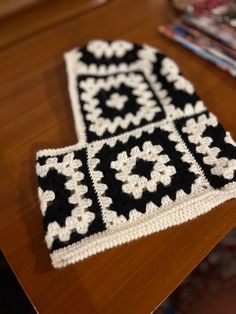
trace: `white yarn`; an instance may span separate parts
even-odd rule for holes
[[[38,164],[36,166],[37,175],[41,177],[45,177],[50,169],[56,169],[58,173],[62,174],[70,178],[66,183],[66,189],[71,191],[72,194],[69,198],[69,203],[77,205],[71,212],[71,216],[67,217],[65,221],[65,226],[61,227],[56,221],[49,224],[47,228],[47,232],[45,237],[48,248],[51,248],[53,241],[57,238],[61,241],[68,241],[70,238],[71,232],[76,231],[80,234],[85,234],[88,230],[89,225],[95,218],[95,214],[88,210],[92,205],[92,201],[84,196],[87,192],[88,187],[82,184],[84,174],[79,170],[82,165],[81,161],[77,159],[74,159],[74,152],[65,155],[62,162],[58,162],[57,157],[48,158],[45,165],[42,166]],[[42,214],[45,215],[46,208],[50,205],[50,202],[54,199],[55,195],[53,192],[48,190],[44,192],[39,187],[39,196],[41,203]]]
[[[87,65],[81,51],[75,49],[65,54],[70,96],[79,143],[64,148],[40,150],[36,158],[47,157],[44,165],[37,163],[36,169],[39,177],[44,179],[52,169],[67,178],[65,188],[72,193],[67,200],[74,207],[62,226],[56,221],[48,223],[46,238],[47,247],[51,249],[55,239],[67,243],[70,239],[72,233],[76,231],[79,235],[85,235],[96,218],[91,209],[94,204],[89,197],[88,188],[84,181],[83,166],[87,167],[93,192],[96,196],[106,230],[86,237],[78,242],[52,252],[51,256],[53,267],[62,267],[107,249],[187,221],[207,212],[212,208],[231,198],[236,197],[236,183],[225,184],[221,189],[214,189],[204,174],[202,169],[182,138],[183,133],[187,136],[189,143],[194,144],[197,153],[203,155],[203,162],[210,167],[212,175],[229,180],[234,177],[236,169],[236,160],[220,157],[220,148],[214,146],[212,138],[203,135],[207,127],[217,127],[218,121],[213,114],[207,115],[202,112],[207,111],[202,101],[198,100],[178,106],[171,97],[169,91],[164,89],[159,77],[163,76],[175,90],[184,92],[191,96],[194,92],[193,85],[181,75],[177,63],[166,57],[159,60],[158,50],[145,44],[137,50],[132,63],[123,61],[134,47],[133,43],[123,40],[108,42],[101,40],[95,40],[88,43],[86,48],[93,63]],[[97,155],[105,145],[113,149],[118,142],[126,144],[132,136],[138,142],[144,133],[151,134],[157,129],[163,130],[183,161],[189,165],[188,172],[194,175],[195,179],[188,194],[182,189],[177,190],[175,200],[166,195],[160,198],[160,207],[148,200],[143,213],[132,206],[127,218],[111,209],[113,201],[108,195],[109,187],[99,166],[103,162]],[[122,192],[140,201],[145,191],[157,193],[160,184],[166,187],[171,184],[178,168],[167,154],[162,146],[145,139],[141,146],[135,145],[128,151],[124,149],[120,151],[115,159],[111,161],[110,167],[122,188]],[[138,105],[137,112],[127,112],[123,116],[118,114],[128,105],[128,96],[116,91],[106,98],[103,105],[116,110],[118,115],[110,119],[104,116],[97,96],[100,91],[110,92],[111,88],[118,89],[123,85],[128,86]],[[47,216],[47,209],[52,206],[56,197],[55,192],[38,187],[42,216]],[[135,173],[134,169],[139,160],[153,163],[149,178]],[[75,152],[82,149],[86,154],[87,165],[82,164]],[[116,58],[121,61],[110,65],[100,64],[104,58]],[[224,142],[236,146],[229,132],[226,132]],[[154,63],[161,61],[160,73],[154,73]],[[183,117],[185,121],[180,133],[177,129],[178,124]],[[88,130],[95,136],[96,140],[88,141]],[[154,118],[161,111],[164,117],[157,122]],[[124,131],[121,135],[117,133],[118,128]],[[78,76],[86,75],[79,81]],[[140,126],[141,121],[146,121],[144,125]],[[105,133],[111,136],[104,139]],[[79,96],[78,85],[81,91]]]

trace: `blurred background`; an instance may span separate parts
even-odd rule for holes
[[[4,87],[1,91],[2,96],[1,107],[7,121],[5,130],[7,136],[3,136],[2,146],[8,152],[26,139],[27,150],[18,153],[22,158],[26,171],[17,178],[22,182],[25,172],[34,174],[29,164],[34,162],[34,151],[29,144],[34,141],[37,136],[44,145],[64,146],[66,141],[71,145],[71,139],[75,136],[71,126],[72,118],[67,105],[68,99],[62,54],[65,49],[72,49],[71,45],[78,33],[72,35],[71,27],[67,26],[64,29],[69,39],[56,47],[56,39],[53,43],[53,37],[44,38],[44,55],[40,49],[40,36],[29,46],[33,51],[27,51],[28,64],[24,57],[24,47],[19,46],[19,55],[14,59],[14,49],[10,54],[5,66],[3,61],[1,66],[6,68],[3,77]],[[208,89],[213,91],[211,95],[205,87],[205,83],[198,86],[201,90],[202,95],[209,95],[208,101],[214,106],[217,113],[222,111],[222,103],[218,103],[213,89],[224,84],[225,92],[230,97],[234,82],[221,75],[221,71],[228,77],[236,77],[236,1],[222,0],[166,0],[167,5],[163,6],[169,23],[156,23],[154,35],[178,44],[169,48],[169,52],[178,57],[176,51],[180,46],[207,61],[200,66],[207,68]],[[234,228],[181,284],[153,313],[159,314],[236,314],[236,232]],[[2,59],[6,60],[7,50],[31,37],[42,34],[63,22],[86,13],[91,12],[114,0],[0,0],[0,52],[6,52]],[[35,309],[10,265],[1,251],[0,258],[0,314],[13,314],[36,313]],[[30,251],[34,251],[33,256],[40,255],[44,248],[39,220],[38,207],[37,214],[32,215],[26,214],[27,226],[39,226],[29,227],[29,239],[35,228],[37,232],[31,249],[26,242],[26,254]],[[24,257],[19,256],[9,247],[8,253],[19,272],[24,264]],[[17,149],[15,153],[5,159],[6,167],[11,169],[8,162],[14,165],[18,163]],[[188,74],[198,81],[202,71],[193,65]],[[34,196],[28,203],[24,203],[22,207],[30,209],[37,206]],[[40,272],[35,272],[34,257],[29,257],[29,269],[40,277]],[[32,111],[31,100],[35,105],[38,111],[27,118],[27,112]],[[142,27],[130,34],[130,40],[140,32],[142,38]],[[34,286],[28,275],[25,280],[26,286],[30,287]],[[93,32],[86,28],[87,33],[84,38],[93,38]],[[9,122],[13,117],[17,123],[17,130]],[[229,126],[233,127],[226,113],[224,117]],[[15,172],[12,176],[13,189],[16,181]],[[212,73],[212,65],[218,68],[219,72]],[[35,191],[29,187],[28,195],[34,195]],[[22,250],[22,242],[20,237],[18,250]],[[152,9],[152,4],[160,0],[153,0],[148,2]],[[13,64],[11,70],[13,74],[7,69],[9,64]],[[157,44],[151,36],[147,40]],[[15,225],[20,225],[16,214]],[[36,55],[37,50],[41,52],[42,57]],[[191,65],[191,60],[186,58],[186,62]],[[0,243],[7,243],[6,237]],[[136,9],[136,1],[131,5]],[[40,66],[45,67],[41,74]],[[47,135],[52,129],[51,138]],[[88,18],[85,25],[91,23]],[[42,117],[46,122],[42,126]],[[182,60],[181,52],[178,60]],[[230,99],[231,104],[236,99]],[[12,208],[18,208],[14,203]],[[24,270],[20,275],[24,277]],[[168,47],[165,41],[164,48]],[[24,226],[22,233],[26,232]],[[29,155],[32,160],[28,161]],[[57,104],[61,105],[59,110]],[[7,224],[5,229],[9,230]],[[44,135],[41,129],[44,128]]]
[[[163,304],[156,309],[152,314],[234,314],[236,311],[236,229],[233,229],[214,249],[181,284],[167,299]]]

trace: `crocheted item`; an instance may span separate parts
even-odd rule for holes
[[[54,267],[61,267],[80,260],[104,250],[187,221],[205,213],[217,205],[236,196],[236,144],[211,112],[209,113],[203,103],[196,94],[191,83],[182,76],[176,64],[156,49],[147,45],[138,45],[125,41],[117,41],[109,42],[97,40],[89,42],[87,46],[68,52],[65,56],[68,74],[69,89],[79,144],[65,148],[44,150],[37,153],[37,170],[39,185],[39,195],[46,234],[46,243],[51,252],[51,257]]]

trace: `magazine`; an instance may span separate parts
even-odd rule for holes
[[[236,75],[236,29],[225,23],[218,23],[213,17],[190,14],[184,14],[180,20],[173,24],[168,26],[160,26],[158,29],[161,33],[184,46],[203,58],[213,63],[217,66],[235,77]]]

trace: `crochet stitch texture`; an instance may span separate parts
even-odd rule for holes
[[[147,45],[139,45],[121,40],[112,41],[94,40],[81,49],[76,48],[65,54],[70,95],[78,140],[78,144],[66,148],[42,150],[37,153],[37,171],[39,186],[38,191],[46,236],[46,241],[54,267],[62,267],[86,258],[104,250],[187,221],[207,212],[217,205],[236,196],[236,145],[229,132],[226,132],[215,116],[209,112],[197,95],[191,83],[183,77],[176,63],[154,48]]]

